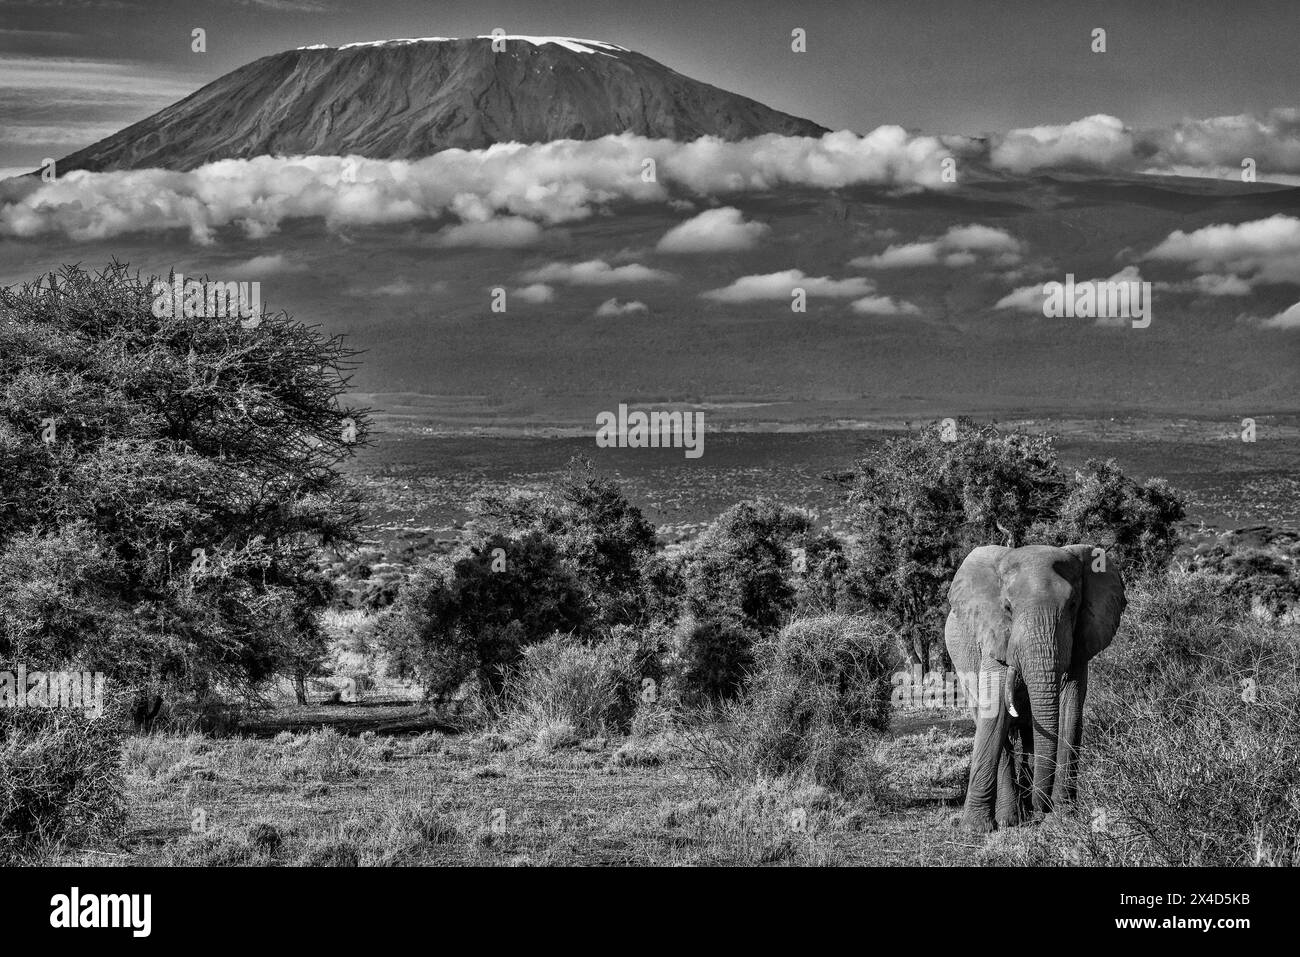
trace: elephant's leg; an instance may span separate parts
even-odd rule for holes
[[[1026,822],[1033,817],[1032,798],[1032,782],[1034,753],[1032,727],[1028,720],[1019,720],[1013,730],[1013,734],[1019,741],[1019,757],[1017,769],[1017,780],[1020,791],[1019,798],[1021,819]],[[1029,713],[1027,699],[1021,717]]]
[[[1077,770],[1078,754],[1082,738],[1082,717],[1087,685],[1087,666],[1084,666],[1066,675],[1062,684],[1060,711],[1061,722],[1058,746],[1058,773],[1054,784],[1052,798],[1054,806],[1073,803],[1077,789]]]
[[[995,815],[995,822],[998,828],[1012,827],[1020,823],[1020,795],[1016,776],[1017,775],[1015,745],[1016,734],[1014,728],[1008,727],[1006,737],[998,761],[997,791]]]
[[[979,704],[966,799],[962,822],[964,827],[974,832],[988,832],[994,829],[997,792],[1005,746],[1007,714],[1001,698],[1001,684],[1005,676],[1005,666],[987,661],[981,663],[979,678]]]

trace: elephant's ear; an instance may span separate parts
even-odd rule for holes
[[[956,572],[949,590],[950,613],[967,636],[976,641],[983,655],[1005,663],[1011,627],[1011,619],[1002,602],[1002,583],[998,568],[999,560],[1011,550],[1002,546],[981,546],[972,550]]]
[[[1125,588],[1120,567],[1113,554],[1099,547],[1076,543],[1065,548],[1081,562],[1083,578],[1081,601],[1076,618],[1074,641],[1074,659],[1084,663],[1096,656],[1110,644],[1118,628],[1126,603]]]

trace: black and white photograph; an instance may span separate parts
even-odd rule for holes
[[[0,861],[7,881],[49,884],[23,922],[139,940],[179,917],[159,894],[209,881],[329,888],[364,911],[396,868],[845,869],[940,900],[947,879],[1059,934],[1084,921],[1113,940],[1168,928],[1239,946],[1266,922],[1232,875],[1300,864],[1300,5],[1289,2],[610,0],[0,0]],[[1056,880],[1089,881],[1101,905],[1071,909],[1048,890]],[[1176,886],[1158,875],[1174,867],[1217,876]]]

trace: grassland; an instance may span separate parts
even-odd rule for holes
[[[742,785],[721,782],[699,763],[688,743],[669,733],[644,738],[592,739],[556,750],[496,732],[341,735],[331,727],[267,737],[210,738],[201,735],[145,734],[129,739],[124,751],[130,820],[120,840],[90,849],[53,852],[47,863],[139,865],[538,865],[955,864],[976,862],[984,843],[965,837],[952,826],[967,769],[970,723],[947,711],[899,712],[895,728],[866,760],[889,765],[888,773],[871,792],[852,797],[814,786],[767,779]],[[420,721],[418,706],[388,705],[377,708],[389,720]],[[295,722],[294,709],[285,709],[276,720]]]

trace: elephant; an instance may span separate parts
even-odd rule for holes
[[[1026,545],[1017,548],[994,545],[975,547],[959,566],[949,590],[950,611],[945,626],[945,645],[971,703],[976,726],[962,825],[972,832],[986,832],[1041,818],[1074,802],[1089,661],[1112,642],[1126,604],[1123,576],[1113,555],[1100,548],[1076,543],[1068,546]],[[1020,743],[1020,762],[1014,760],[1015,743]]]

